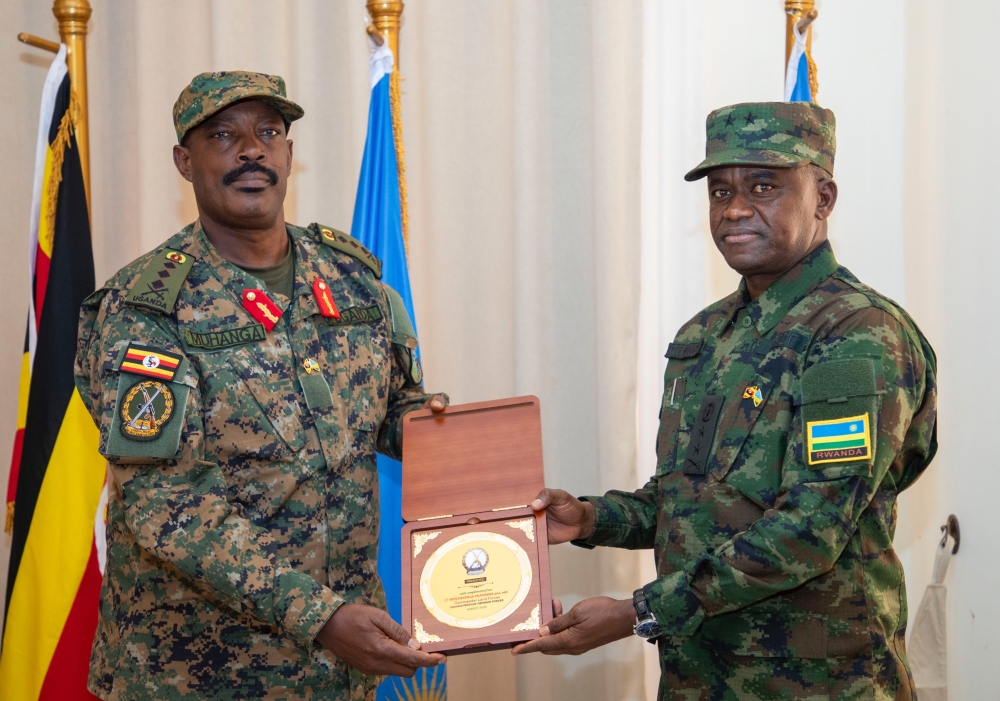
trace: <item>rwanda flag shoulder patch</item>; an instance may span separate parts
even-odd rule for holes
[[[178,367],[183,357],[178,354],[171,353],[158,349],[134,344],[130,344],[126,350],[119,368],[120,371],[151,377],[165,381],[172,381],[177,372]]]
[[[828,463],[867,460],[871,459],[870,416],[866,413],[862,415],[832,420],[806,422],[807,460],[809,465]]]

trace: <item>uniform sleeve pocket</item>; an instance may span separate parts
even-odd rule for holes
[[[826,479],[859,474],[870,475],[877,433],[879,382],[882,376],[880,359],[874,358],[852,358],[821,363],[811,367],[804,372],[801,379],[801,427],[803,439],[803,461],[809,469],[819,472]]]
[[[659,428],[656,441],[656,448],[657,460],[655,476],[659,477],[672,471],[675,464],[676,447],[682,412],[680,406],[665,408],[661,414]]]

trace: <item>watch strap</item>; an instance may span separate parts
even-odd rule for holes
[[[640,588],[634,591],[633,596],[633,605],[637,615],[637,619],[641,620],[652,616],[646,599],[644,589]]]

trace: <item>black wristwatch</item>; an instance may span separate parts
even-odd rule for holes
[[[651,613],[645,595],[644,590],[641,588],[634,591],[633,598],[633,605],[636,611],[637,619],[634,625],[633,630],[636,635],[650,641],[662,635],[662,629]]]

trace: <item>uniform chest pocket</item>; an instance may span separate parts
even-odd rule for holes
[[[349,428],[364,431],[376,431],[386,414],[391,367],[388,333],[377,333],[383,327],[369,324],[356,324],[346,327],[347,342],[349,353],[349,374],[348,381],[350,397],[347,422]]]
[[[207,372],[203,375],[208,389],[206,393],[206,440],[215,442],[237,454],[268,458],[275,458],[301,450],[307,440],[302,422],[305,409],[302,396],[295,386],[292,377],[292,368],[285,362],[276,363],[273,367],[259,361],[249,347],[204,357]]]
[[[755,376],[754,380],[741,382],[733,388],[725,388],[726,394],[708,394],[689,398],[690,407],[697,407],[697,413],[693,413],[689,439],[682,453],[678,450],[678,460],[682,460],[685,474],[702,475],[710,473],[718,480],[722,480],[732,468],[749,436],[758,417],[766,404],[773,382],[766,378]]]
[[[880,384],[884,383],[880,359],[867,357],[829,361],[812,366],[803,373],[801,380],[801,427],[803,439],[803,461],[808,469],[820,473],[820,479],[833,479],[850,475],[870,475],[876,444]]]

